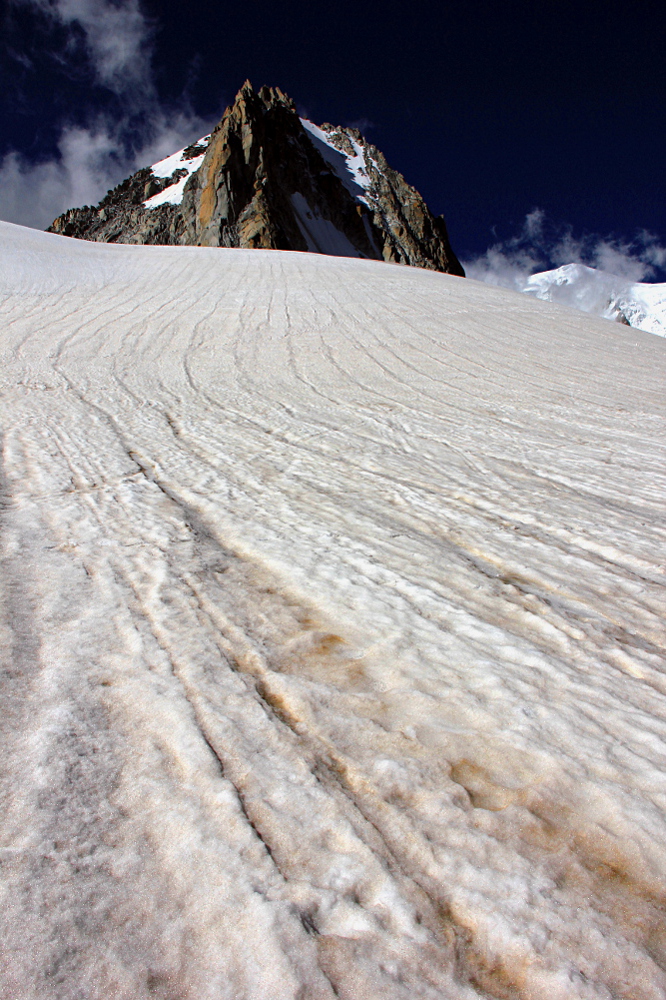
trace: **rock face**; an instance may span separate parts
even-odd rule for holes
[[[151,167],[143,168],[107,194],[97,207],[73,208],[56,219],[48,231],[98,242],[264,248],[318,252],[332,255],[382,259],[464,276],[463,269],[451,248],[443,217],[434,217],[417,191],[387,164],[384,155],[353,129],[325,125],[318,127],[298,116],[293,102],[277,88],[262,87],[257,93],[247,81],[211,135]]]

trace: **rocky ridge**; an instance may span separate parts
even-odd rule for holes
[[[296,250],[391,261],[461,275],[465,274],[450,245],[444,219],[432,215],[420,194],[388,165],[382,153],[355,129],[326,125],[319,127],[299,117],[293,101],[277,88],[263,87],[256,92],[248,80],[211,134],[152,167],[144,167],[108,193],[98,206],[71,209],[56,219],[47,231],[87,240],[133,244],[185,245]]]

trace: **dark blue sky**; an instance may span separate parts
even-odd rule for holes
[[[665,16],[662,2],[619,3],[563,0],[448,3],[416,0],[393,6],[341,0],[334,4],[246,2],[163,2],[140,0],[14,0],[4,5],[0,150],[14,201],[1,214],[31,221],[24,189],[30,180],[49,212],[48,185],[61,177],[60,199],[89,190],[56,173],[63,156],[74,172],[85,136],[113,135],[124,150],[120,157],[106,150],[101,158],[104,185],[120,179],[153,132],[157,141],[169,142],[165,122],[177,119],[179,135],[214,122],[247,76],[256,85],[279,85],[315,122],[356,123],[423,195],[433,211],[445,213],[454,247],[463,259],[482,253],[491,243],[516,236],[531,210],[542,209],[559,234],[568,225],[577,239],[590,234],[630,243],[641,230],[666,237],[666,207],[663,192],[666,123]],[[115,48],[103,41],[118,28],[120,40]],[[136,47],[123,64],[122,44]]]

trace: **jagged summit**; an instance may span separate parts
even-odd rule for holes
[[[325,124],[320,127],[298,116],[294,102],[278,88],[264,86],[256,92],[248,79],[212,133],[155,165],[143,168],[108,193],[98,206],[69,210],[54,221],[49,232],[102,242],[284,249],[393,261],[460,275],[465,274],[450,245],[444,219],[431,214],[420,194],[388,165],[382,153],[354,129]]]

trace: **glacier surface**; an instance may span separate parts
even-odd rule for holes
[[[663,1000],[666,990],[666,684],[665,657],[666,341],[510,291],[433,272],[375,262],[297,253],[85,243],[0,223],[2,704],[0,998],[201,1000],[469,1000],[480,997],[562,1000]]]

